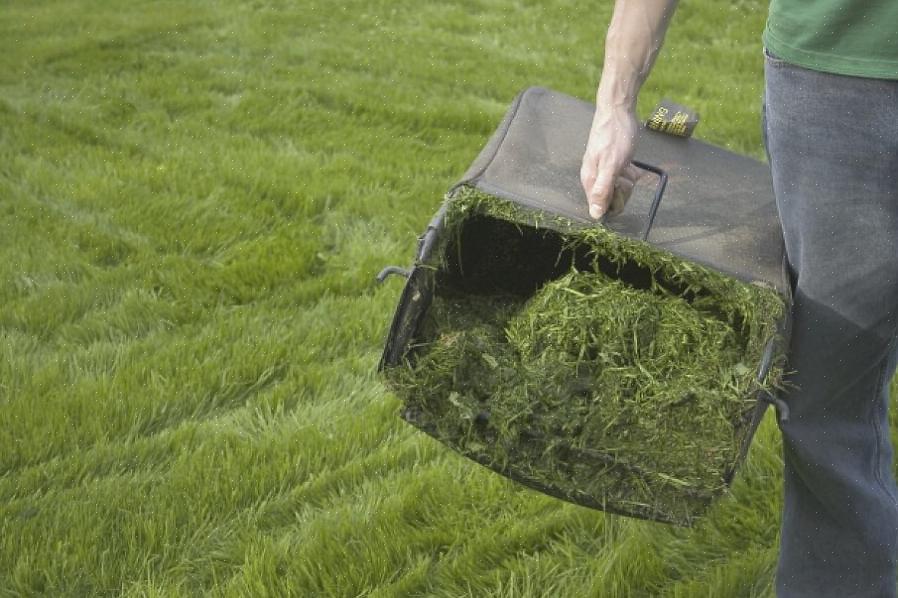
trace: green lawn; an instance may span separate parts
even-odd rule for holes
[[[537,83],[588,99],[595,91],[610,3],[575,0],[349,1],[143,2],[21,0],[0,7],[0,596],[64,595],[393,596],[769,596],[775,562],[781,488],[778,430],[769,413],[732,492],[699,527],[683,529],[619,518],[565,504],[522,489],[453,454],[399,421],[396,401],[373,374],[400,286],[396,280],[379,287],[372,278],[382,265],[410,261],[416,240],[449,185],[464,172],[519,90]],[[761,158],[758,119],[762,86],[760,40],[766,2],[683,2],[640,106],[642,115],[664,94],[702,113],[698,137]]]

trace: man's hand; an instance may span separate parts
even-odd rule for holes
[[[580,171],[580,180],[587,197],[590,216],[596,220],[607,214],[613,216],[622,212],[639,176],[639,171],[630,163],[634,152],[638,123],[633,111],[625,108],[613,108],[602,112],[600,107],[595,114]]]
[[[604,214],[616,215],[622,211],[638,177],[638,170],[631,164],[639,125],[635,116],[636,99],[642,84],[647,77],[661,48],[666,30],[677,5],[677,0],[616,0],[614,10],[605,41],[605,61],[596,99],[597,106],[579,176],[588,202],[591,217],[598,219]]]

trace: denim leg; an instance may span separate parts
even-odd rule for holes
[[[898,569],[898,489],[895,482],[888,420],[889,384],[898,363],[898,143],[898,82],[841,76],[807,70],[768,56],[765,67],[765,139],[794,287],[793,323],[784,399],[790,407],[790,421],[779,424],[783,436],[784,502],[776,587],[779,598],[873,597],[895,598]]]

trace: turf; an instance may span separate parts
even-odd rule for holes
[[[400,288],[395,280],[378,287],[372,277],[385,263],[408,264],[418,236],[449,186],[471,162],[517,92],[537,83],[583,98],[593,97],[611,3],[560,0],[428,2],[419,0],[190,2],[14,0],[2,4],[0,24],[0,596],[62,595],[483,596],[768,596],[775,561],[781,485],[778,433],[768,414],[732,492],[700,525],[690,531],[604,515],[525,490],[443,448],[396,417],[401,403],[380,384],[374,371]],[[696,136],[761,158],[760,125],[762,2],[683,2],[639,107],[643,116],[663,94],[703,114]]]

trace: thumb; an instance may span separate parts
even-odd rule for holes
[[[590,216],[594,219],[599,219],[607,211],[609,202],[613,189],[613,172],[606,168],[602,168],[598,173],[594,184],[588,196],[589,210]]]

